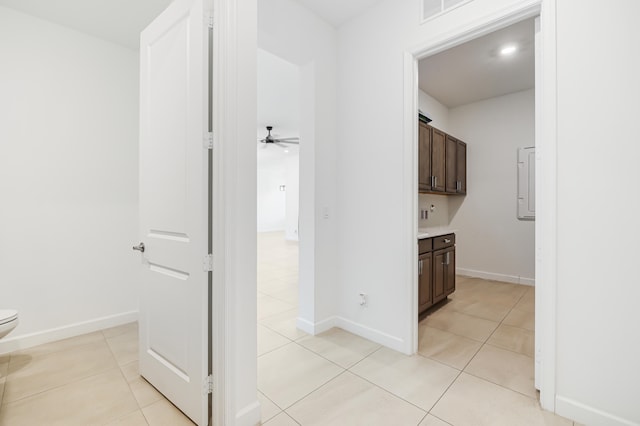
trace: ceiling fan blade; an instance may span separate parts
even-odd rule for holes
[[[293,144],[299,144],[299,141],[289,140],[277,140],[278,143]]]

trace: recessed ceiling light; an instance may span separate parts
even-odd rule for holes
[[[509,44],[511,45],[507,45],[501,48],[500,53],[503,56],[509,56],[514,54],[517,50],[517,46],[514,44]]]
[[[286,149],[285,148],[284,153],[289,153],[289,151],[290,150]]]

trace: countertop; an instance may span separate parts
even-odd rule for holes
[[[458,230],[448,227],[428,227],[426,228],[418,228],[418,233],[417,238],[419,239],[430,238],[448,234],[454,233]]]

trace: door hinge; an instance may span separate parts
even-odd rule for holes
[[[212,394],[213,392],[213,385],[214,387],[213,380],[213,375],[209,375],[204,379],[203,386],[203,393],[206,394]]]
[[[205,23],[208,27],[209,28],[213,28],[214,26],[214,18],[213,13],[212,11],[209,11],[205,12]]]
[[[204,139],[204,145],[205,149],[207,149],[212,150],[214,147],[214,139],[213,132],[207,132]]]
[[[204,271],[209,272],[213,271],[213,255],[211,254],[207,254],[209,255],[204,256],[203,261],[203,267]]]

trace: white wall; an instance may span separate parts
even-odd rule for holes
[[[257,152],[257,232],[285,231],[285,239],[297,241],[299,208],[298,202],[299,174],[299,151],[296,145],[289,146],[286,150],[278,146],[271,145],[267,148],[258,147]],[[285,191],[280,190],[281,185],[285,185]]]
[[[517,148],[535,145],[534,91],[531,89],[450,109],[449,121],[451,134],[467,142],[467,196],[449,196],[450,226],[457,229],[456,248],[456,263],[459,273],[504,281],[533,285],[535,273],[535,222],[517,220]]]
[[[24,345],[93,329],[120,321],[135,319],[135,314],[120,316],[138,309],[137,274],[139,259],[130,247],[137,242],[138,82],[138,56],[137,52],[0,6],[0,142],[0,300],[3,308],[13,308],[19,310],[20,326],[0,345],[0,353]],[[108,322],[94,322],[103,317],[112,317]],[[45,332],[63,327],[54,335]],[[28,342],[21,338],[32,335]]]
[[[284,168],[284,159],[277,162],[273,161],[266,164],[260,164],[260,152],[258,152],[257,189],[257,232],[263,232],[284,231],[286,215],[286,194],[278,188],[282,185],[286,185],[286,172]]]
[[[638,274],[640,227],[638,213],[640,194],[635,187],[640,180],[638,135],[640,131],[640,79],[640,59],[637,53],[640,35],[637,19],[640,15],[640,3],[633,0],[622,0],[606,6],[578,1],[557,1],[558,113],[557,189],[558,193],[557,377],[558,411],[588,425],[640,425],[640,407],[638,400],[640,341],[638,337],[640,288]]]
[[[445,106],[424,91],[420,90],[418,92],[418,101],[419,109],[425,113],[434,121],[429,124],[445,132],[449,132],[449,108]]]
[[[404,134],[403,53],[453,29],[476,22],[479,17],[511,5],[514,0],[474,0],[422,25],[420,21],[420,3],[412,0],[386,0],[375,5],[366,14],[352,20],[340,27],[338,39],[338,127],[339,131],[338,182],[339,227],[338,252],[339,266],[338,283],[341,319],[351,330],[399,350],[410,352],[413,343],[411,304],[414,285],[412,271],[407,260],[412,254],[406,231],[413,221],[406,213],[407,202],[403,192],[411,183],[407,177],[408,164],[402,142]],[[357,296],[362,291],[369,295],[368,308],[360,307]]]
[[[336,148],[336,32],[333,27],[293,0],[260,0],[258,7],[258,47],[300,67],[301,72],[300,131],[300,197],[299,202],[300,206],[299,311],[298,325],[309,332],[316,332],[331,322],[337,312],[335,296],[337,252],[336,195],[337,177]]]
[[[639,202],[637,191],[627,189],[640,180],[640,170],[636,165],[639,149],[634,136],[640,132],[638,95],[640,66],[636,52],[640,37],[636,16],[640,16],[640,4],[632,0],[624,0],[608,7],[589,2],[543,0],[543,7],[551,17],[557,9],[557,27],[557,41],[558,79],[557,113],[558,127],[557,174],[558,206],[557,305],[548,308],[557,315],[557,412],[588,424],[627,425],[640,423],[636,386],[640,381],[640,341],[636,338],[640,315],[635,302],[640,298],[636,268],[640,230],[636,216]],[[477,20],[521,2],[514,0],[474,0],[420,26],[420,4],[411,0],[386,0],[339,29],[338,120],[340,154],[338,161],[339,238],[338,242],[340,314],[353,330],[401,350],[410,347],[410,317],[411,279],[406,263],[404,201],[401,196],[405,164],[400,143],[403,133],[403,52],[463,27],[472,27]],[[360,290],[369,293],[369,307],[361,309],[355,297]]]
[[[291,147],[285,158],[285,176],[286,180],[285,205],[285,239],[292,241],[298,241],[299,211],[299,149],[296,147]]]

